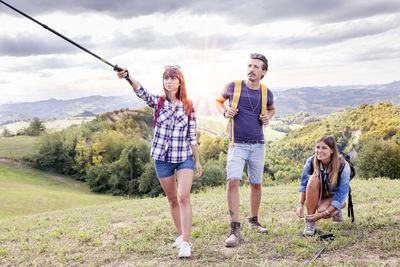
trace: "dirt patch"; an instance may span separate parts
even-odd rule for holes
[[[122,222],[118,222],[111,225],[115,228],[119,228],[128,227],[129,225],[128,223]]]

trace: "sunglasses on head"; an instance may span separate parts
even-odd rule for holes
[[[178,65],[167,65],[166,67],[165,65],[165,70],[170,70],[168,69],[177,70],[181,71],[181,67]]]
[[[265,61],[267,61],[266,57],[264,55],[256,53],[252,53],[251,55],[250,53],[250,57],[253,59],[259,59]]]

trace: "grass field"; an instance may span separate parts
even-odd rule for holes
[[[34,149],[34,145],[40,137],[22,136],[15,136],[13,137],[0,137],[0,157],[3,157],[19,159],[24,155],[31,153]]]
[[[192,195],[193,216],[192,243],[192,258],[184,260],[177,258],[178,251],[170,247],[177,235],[172,222],[166,198],[124,200],[100,206],[79,208],[15,218],[0,221],[0,265],[11,266],[19,265],[26,266],[170,266],[178,265],[199,266],[305,266],[325,244],[316,237],[306,238],[300,236],[305,222],[294,216],[298,197],[297,184],[264,187],[259,220],[270,229],[269,235],[261,235],[248,229],[246,220],[249,210],[249,189],[246,185],[240,188],[242,233],[244,239],[238,248],[224,248],[223,243],[229,232],[229,222],[224,188],[218,188]],[[400,266],[400,180],[377,179],[369,181],[353,180],[352,185],[356,220],[353,224],[345,215],[345,222],[338,226],[332,224],[330,220],[324,220],[317,223],[317,227],[321,233],[333,233],[337,237],[327,247],[321,256],[314,262],[313,266]]]
[[[67,209],[108,203],[119,200],[119,198],[105,195],[100,195],[89,192],[89,188],[85,184],[66,177],[62,177],[21,166],[16,163],[11,163],[4,160],[0,160],[0,220],[7,218],[35,214],[50,211]]]

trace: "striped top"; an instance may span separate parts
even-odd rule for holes
[[[190,117],[190,121],[184,110],[183,102],[180,102],[175,108],[172,102],[167,98],[164,102],[163,106],[160,110],[157,119],[154,131],[153,141],[150,155],[152,159],[164,161],[171,163],[179,163],[184,161],[189,158],[192,154],[190,146],[195,146],[198,144],[197,139],[197,130],[196,115],[194,109],[192,111]],[[139,84],[139,88],[134,91],[138,97],[144,100],[149,107],[153,108],[155,113],[160,96],[154,95],[150,93]]]

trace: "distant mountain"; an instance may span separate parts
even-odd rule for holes
[[[385,101],[389,101],[396,105],[400,104],[400,81],[393,81],[395,82],[379,85],[360,85],[338,86],[312,87],[306,87],[275,91],[271,86],[274,96],[274,104],[276,108],[276,115],[283,115],[294,114],[300,112],[306,112],[313,115],[326,115],[335,112],[339,112],[349,108],[357,108],[361,103],[374,104]],[[124,108],[135,109],[146,105],[135,94],[124,96],[112,96],[108,97],[100,96],[93,96],[67,100],[50,99],[36,102],[31,102],[7,104],[0,105],[0,125],[15,121],[28,120],[34,117],[45,118],[63,118],[76,116],[86,111],[97,114],[103,113]],[[208,96],[203,96],[193,100],[198,115],[221,115],[217,111],[214,104],[215,99]]]
[[[305,87],[282,90],[275,90],[270,88],[274,94],[274,103],[276,110],[276,115],[284,115],[293,114],[301,112],[306,112],[313,115],[327,115],[336,112],[344,111],[349,108],[357,108],[361,103],[374,104],[381,102],[389,101],[396,105],[400,104],[400,81],[395,81],[391,83],[378,85],[360,85],[338,86],[312,87]],[[214,99],[205,96],[195,100],[195,105],[200,115],[219,115],[214,105]]]
[[[126,96],[112,96],[108,97],[100,96],[93,96],[67,100],[50,99],[41,101],[10,104],[6,104],[0,105],[0,122],[22,120],[30,119],[34,117],[43,118],[63,118],[76,116],[85,112],[89,112],[97,114],[103,113],[124,108],[136,109],[145,105],[145,103],[135,95],[128,95]]]
[[[396,105],[400,104],[400,81],[396,81],[388,84],[381,85],[359,86],[345,86],[311,87],[297,88],[274,92],[274,101],[277,112],[276,115],[286,115],[301,112],[305,112],[316,115],[323,115],[330,114],[334,112],[342,111],[348,108],[354,108],[363,103],[374,104],[381,102],[389,101]]]

